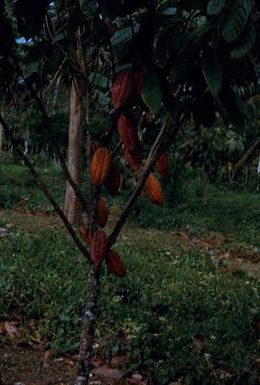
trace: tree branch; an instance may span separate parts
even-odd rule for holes
[[[70,223],[65,215],[52,195],[49,190],[45,183],[42,181],[34,167],[28,158],[17,145],[14,137],[12,132],[10,128],[0,113],[0,123],[2,126],[6,135],[10,140],[13,146],[14,146],[28,168],[30,172],[34,178],[36,183],[40,189],[49,201],[63,222],[68,231],[77,247],[82,254],[90,261],[88,250],[85,248],[79,239]]]
[[[111,246],[115,243],[134,205],[136,201],[142,190],[146,180],[153,167],[160,155],[174,138],[177,134],[185,119],[186,115],[182,114],[177,121],[177,122],[171,131],[167,128],[167,121],[163,126],[160,131],[152,147],[148,156],[145,164],[138,178],[137,182],[133,191],[129,198],[129,199],[112,231],[109,237],[109,242]]]

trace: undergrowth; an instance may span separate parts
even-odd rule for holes
[[[97,353],[106,356],[107,364],[114,355],[128,354],[129,362],[125,365],[129,369],[138,369],[152,377],[157,383],[162,384],[182,378],[185,384],[207,383],[212,384],[217,383],[213,372],[219,368],[227,370],[236,377],[243,374],[254,380],[256,371],[257,341],[253,326],[259,314],[259,282],[242,273],[222,272],[214,268],[208,256],[193,248],[187,249],[177,244],[169,237],[168,242],[159,243],[160,233],[156,231],[144,233],[142,238],[138,242],[133,235],[135,231],[133,227],[121,240],[116,248],[124,258],[128,271],[127,278],[120,280],[110,275],[104,266],[102,270],[102,288],[99,304],[99,319],[97,331]],[[77,252],[64,233],[50,230],[31,236],[16,232],[2,239],[0,245],[0,298],[1,320],[21,319],[25,322],[30,319],[37,319],[37,334],[55,351],[75,351],[78,347],[81,324],[80,317],[83,307],[85,277],[87,270],[87,263]],[[204,339],[201,347],[197,348],[193,345],[198,337]]]

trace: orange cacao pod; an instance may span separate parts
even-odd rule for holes
[[[109,271],[119,277],[125,277],[126,275],[126,270],[123,262],[118,253],[113,250],[110,250],[106,257],[106,263]]]
[[[109,212],[105,201],[104,199],[100,197],[98,201],[97,210],[97,224],[101,227],[105,227],[105,226],[107,222]]]
[[[121,139],[124,145],[124,147],[131,151],[132,150],[139,144],[139,140],[136,128],[135,127],[133,119],[124,115],[125,114],[121,114],[118,119],[117,122],[117,129]]]
[[[135,149],[131,151],[126,148],[124,150],[124,157],[127,162],[132,170],[136,171],[140,168],[142,160],[142,148],[140,144],[135,148]]]
[[[101,147],[96,150],[96,151],[90,163],[90,172],[91,180],[94,185],[99,186],[104,183],[107,178],[109,174],[111,162],[111,155],[109,149],[105,147]]]
[[[133,76],[131,71],[129,70],[124,70],[117,74],[115,78],[114,79],[112,86],[112,101],[114,108],[118,109],[120,107],[129,99],[133,92]]]
[[[102,230],[97,229],[93,234],[91,238],[90,249],[90,258],[95,265],[99,265],[103,259],[104,258],[105,258],[108,251],[108,240],[106,234],[103,230]]]
[[[162,176],[167,177],[169,174],[169,158],[167,153],[165,152],[161,154],[161,155],[158,159],[156,163],[156,169]]]
[[[118,191],[121,185],[121,175],[120,170],[118,166],[114,164],[111,164],[109,175],[105,183],[107,189],[110,194],[113,195]]]
[[[88,227],[84,226],[81,226],[79,232],[80,230],[80,234],[83,240],[89,245],[90,245],[90,243],[91,235],[89,230]]]
[[[164,200],[164,194],[162,190],[161,185],[159,181],[154,175],[150,174],[147,179],[144,186],[144,191],[147,196],[151,201],[152,202],[159,205],[160,204],[162,204]]]

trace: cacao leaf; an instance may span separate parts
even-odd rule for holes
[[[154,73],[148,73],[144,78],[143,86],[141,95],[144,102],[151,111],[155,113],[159,110],[161,105],[162,99],[162,93],[158,78],[156,74]]]
[[[237,46],[231,51],[230,55],[231,59],[238,60],[242,59],[242,58],[248,54],[254,45],[256,41],[256,31],[254,23],[250,20],[244,30],[241,36],[240,41],[237,41]]]
[[[226,3],[226,0],[210,0],[207,7],[207,13],[210,15],[218,15],[222,10]]]
[[[234,2],[233,3],[231,9],[231,14],[224,27],[222,33],[223,38],[229,43],[231,43],[237,39],[241,34],[248,20],[252,7],[252,1],[250,0],[238,0]]]
[[[222,71],[217,59],[214,49],[210,46],[206,46],[208,47],[204,50],[202,57],[202,69],[204,77],[209,88],[211,92],[214,97],[218,97],[217,96],[222,86]]]
[[[116,46],[124,43],[127,41],[131,40],[133,36],[133,31],[131,26],[129,26],[124,28],[123,28],[115,32],[111,38],[111,42],[112,46]],[[134,32],[135,34],[139,31],[140,27],[141,26],[134,26]]]

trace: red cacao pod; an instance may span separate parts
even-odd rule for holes
[[[100,197],[98,201],[97,210],[97,224],[101,227],[105,227],[105,226],[107,222],[109,212],[105,201],[104,199]]]
[[[108,251],[108,240],[106,234],[103,230],[98,229],[92,234],[90,246],[90,258],[95,265],[99,265],[106,256]]]
[[[119,277],[125,277],[126,275],[126,270],[123,262],[121,258],[118,253],[113,250],[110,250],[106,257],[106,263],[109,271]]]
[[[124,145],[124,147],[131,151],[132,150],[139,144],[139,140],[136,128],[133,119],[124,115],[125,114],[121,114],[118,119],[117,122],[117,129],[121,139]]]
[[[91,180],[94,185],[99,186],[104,183],[107,178],[109,174],[111,162],[111,155],[109,149],[105,147],[101,147],[96,150],[96,151],[90,163],[90,174]]]
[[[158,173],[165,177],[167,177],[169,174],[169,158],[167,153],[165,152],[161,154],[161,155],[158,159],[155,166]]]
[[[114,79],[112,86],[112,102],[115,109],[117,109],[123,105],[131,96],[133,92],[133,76],[131,71],[129,70],[124,70],[117,74],[115,78]]]
[[[140,144],[135,148],[135,149],[131,151],[126,148],[124,150],[124,157],[127,162],[132,170],[136,171],[140,168],[142,161],[142,148]]]
[[[89,245],[90,245],[90,241],[91,237],[90,230],[85,226],[81,226],[79,230],[80,232],[81,238]]]
[[[122,179],[122,178],[119,167],[117,165],[113,164],[111,164],[109,175],[105,183],[105,185],[109,193],[109,194],[114,195],[119,189],[121,185]]]
[[[163,203],[164,199],[164,194],[162,190],[161,185],[159,181],[154,175],[150,174],[147,179],[144,186],[144,191],[147,196],[151,201],[152,202],[159,205]]]

